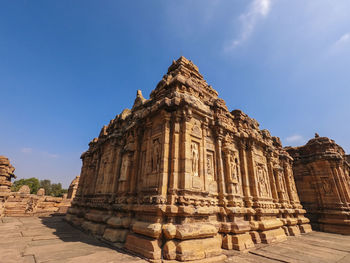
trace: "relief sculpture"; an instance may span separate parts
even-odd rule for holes
[[[269,183],[267,175],[267,172],[263,164],[257,164],[257,179],[259,196],[264,197],[269,197],[270,193]]]
[[[231,154],[229,159],[230,161],[230,180],[234,185],[234,192],[235,194],[239,194],[240,192],[240,169],[238,161],[238,158],[234,155],[236,154]]]
[[[159,139],[155,139],[153,143],[152,153],[151,160],[151,171],[154,172],[159,172],[160,168],[161,155],[160,150],[160,146]]]
[[[198,144],[194,142],[192,142],[191,147],[192,163],[192,175],[195,176],[199,176],[198,170],[199,156]]]

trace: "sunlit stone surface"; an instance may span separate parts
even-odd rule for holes
[[[255,243],[266,243],[285,240],[287,235],[297,235],[311,231],[308,219],[304,217],[305,211],[300,204],[292,171],[292,157],[282,148],[279,138],[272,137],[267,130],[260,130],[258,122],[239,110],[229,111],[214,89],[208,85],[194,64],[182,56],[170,66],[167,73],[150,94],[150,99],[146,100],[138,90],[132,110],[126,109],[101,130],[99,137],[90,142],[89,149],[82,156],[83,164],[77,194],[67,215],[67,220],[119,247],[129,250],[154,261],[166,260],[218,262],[226,259],[221,248],[243,250],[254,247]]]

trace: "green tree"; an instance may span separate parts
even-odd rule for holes
[[[47,179],[40,181],[40,186],[45,189],[45,194],[48,195],[58,197],[62,197],[64,193],[67,193],[68,191],[67,189],[63,189],[61,183],[51,183],[51,181]]]
[[[45,189],[45,195],[51,195],[52,191],[52,188],[51,181],[47,179],[43,180],[40,180],[40,187]]]
[[[12,191],[17,192],[20,188],[21,186],[26,185],[30,188],[31,191],[29,192],[32,194],[36,194],[39,188],[40,188],[40,184],[38,179],[33,177],[32,178],[26,179],[22,179],[14,181],[14,182],[11,188]]]

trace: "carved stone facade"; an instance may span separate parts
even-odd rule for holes
[[[37,194],[30,194],[30,189],[27,185],[23,185],[18,192],[11,192],[11,178],[16,178],[14,174],[14,168],[6,157],[0,155],[0,217],[17,216],[48,216],[54,214],[65,214],[71,203],[71,199],[59,197],[45,196],[45,191],[43,188],[39,189]]]
[[[166,262],[170,260],[217,262],[225,259],[221,248],[242,250],[253,247],[255,243],[267,243],[286,239],[286,235],[296,235],[311,231],[308,219],[304,217],[305,211],[300,204],[292,173],[292,158],[284,151],[278,138],[271,136],[267,130],[260,130],[258,123],[239,110],[230,112],[215,90],[207,84],[193,63],[182,56],[170,66],[167,73],[146,101],[139,90],[131,111],[126,109],[101,130],[100,135],[89,144],[89,150],[82,154],[83,164],[77,194],[67,215],[67,220],[114,244],[153,260]]]
[[[328,232],[346,234],[350,234],[350,178],[349,174],[350,170],[349,161],[343,149],[332,140],[326,137],[319,137],[318,134],[315,138],[310,140],[306,145],[299,147],[287,147],[286,149],[294,159],[293,169],[296,183],[300,198],[303,205],[307,211],[307,215],[315,229]]]

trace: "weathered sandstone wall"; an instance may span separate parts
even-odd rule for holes
[[[243,250],[253,247],[255,243],[285,240],[287,235],[296,235],[311,231],[308,219],[304,217],[305,212],[299,201],[292,170],[292,157],[282,148],[279,138],[272,137],[267,130],[260,130],[258,122],[239,110],[229,111],[214,89],[207,84],[193,63],[182,57],[170,66],[168,71],[147,100],[138,92],[132,110],[126,109],[101,130],[99,137],[90,142],[89,150],[82,154],[83,164],[77,194],[67,215],[67,220],[119,247],[135,252],[149,259],[166,262],[171,260],[196,262],[204,259],[208,262],[217,262],[225,259],[221,248]]]
[[[322,231],[345,234],[350,234],[350,178],[349,174],[350,170],[349,162],[343,149],[332,140],[326,137],[319,137],[317,134],[315,138],[310,140],[306,145],[299,147],[287,147],[286,149],[294,159],[294,163],[293,168],[296,184],[302,204],[307,211],[307,215],[311,222],[314,228]]]

